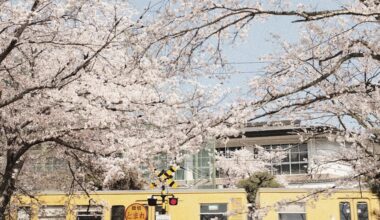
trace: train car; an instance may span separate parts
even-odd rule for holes
[[[26,220],[35,220],[39,219],[52,220],[141,220],[194,220],[198,219],[203,220],[215,219],[222,220],[246,220],[247,216],[246,207],[247,207],[246,194],[243,189],[229,189],[197,190],[185,189],[183,190],[170,190],[170,194],[166,194],[165,203],[162,204],[161,192],[149,190],[143,191],[96,191],[88,195],[84,193],[78,193],[69,195],[61,192],[41,192],[34,196],[14,196],[12,203],[13,210],[10,215],[11,219]],[[148,205],[148,199],[152,201],[157,203]]]
[[[256,199],[256,205],[258,208],[259,215],[258,219],[263,220],[380,220],[380,214],[379,199],[368,190],[346,189],[335,189],[328,192],[324,190],[308,189],[296,189],[274,188],[261,188],[258,192]]]

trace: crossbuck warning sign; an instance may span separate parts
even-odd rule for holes
[[[177,167],[175,166],[170,166],[169,169],[165,170],[162,170],[158,172],[156,172],[156,176],[158,177],[158,181],[153,182],[150,184],[150,188],[152,188],[152,189],[158,186],[159,182],[164,185],[167,184],[167,186],[174,188],[178,187],[177,186],[177,183],[173,180],[175,172],[177,169]]]

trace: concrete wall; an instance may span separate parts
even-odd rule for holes
[[[320,138],[318,139],[314,139],[310,141],[308,145],[309,155],[309,165],[311,169],[311,174],[316,175],[329,175],[330,178],[336,177],[340,177],[345,176],[349,174],[353,171],[351,167],[346,163],[338,160],[347,150],[345,146],[340,145],[337,143],[331,142],[324,138]]]

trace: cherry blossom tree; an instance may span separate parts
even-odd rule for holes
[[[266,151],[261,146],[255,146],[253,151],[245,148],[238,150],[217,154],[216,159],[216,166],[219,170],[221,175],[225,177],[228,181],[231,186],[235,186],[240,180],[248,178],[256,173],[263,172],[271,172],[271,167],[273,163],[278,163],[286,156],[282,150],[275,151],[271,152]]]
[[[5,157],[0,188],[1,198],[0,212],[2,216],[14,191],[18,189],[17,178],[26,160],[32,157],[30,150],[44,144],[53,147],[57,156],[67,158],[77,162],[69,165],[74,181],[79,182],[81,170],[87,160],[106,166],[105,183],[123,176],[120,167],[135,167],[148,161],[159,152],[165,152],[175,159],[180,159],[182,152],[195,152],[207,137],[232,135],[239,126],[249,118],[253,120],[275,120],[280,117],[303,119],[308,122],[335,126],[333,132],[328,129],[321,132],[331,133],[331,138],[341,143],[352,143],[356,150],[352,156],[338,159],[354,165],[358,175],[378,181],[379,159],[370,146],[378,142],[379,116],[378,107],[379,27],[380,5],[378,0],[352,0],[336,9],[316,11],[300,4],[287,4],[282,1],[269,1],[265,4],[260,1],[228,0],[161,1],[150,5],[141,14],[136,14],[125,1],[82,1],[24,0],[24,1],[0,1],[0,92],[1,154]],[[226,66],[227,61],[223,53],[223,46],[246,35],[250,24],[255,21],[265,22],[267,16],[292,16],[295,22],[303,24],[298,43],[292,44],[280,40],[283,50],[280,54],[273,54],[262,58],[269,62],[265,76],[255,77],[250,83],[253,100],[239,100],[230,109],[219,107],[227,90],[221,86],[210,88],[200,81],[219,80],[220,76],[212,73]]]
[[[299,136],[304,139],[321,134],[346,147],[345,153],[325,158],[313,165],[317,166],[330,163],[341,163],[352,166],[354,170],[351,180],[367,181],[376,186],[380,182],[379,139],[379,70],[380,52],[379,43],[380,2],[376,0],[356,0],[340,2],[337,6],[321,10],[297,1],[266,1],[222,0],[189,1],[161,1],[157,10],[161,12],[158,17],[166,17],[155,24],[163,27],[159,30],[153,25],[150,30],[159,40],[148,45],[154,47],[158,42],[165,41],[174,49],[171,57],[176,63],[182,63],[184,69],[202,66],[205,60],[210,64],[228,67],[228,61],[224,53],[224,45],[235,42],[240,38],[245,38],[252,22],[265,22],[268,17],[291,17],[299,27],[300,31],[297,42],[291,43],[286,41],[286,37],[273,36],[283,50],[261,57],[268,64],[263,75],[253,77],[249,84],[251,100],[239,100],[231,111],[234,115],[254,121],[276,121],[282,118],[302,120],[305,126],[316,125],[326,128],[307,131]]]
[[[94,168],[101,167],[104,172],[101,177],[104,186],[110,186],[116,181],[125,177],[125,169],[134,169],[143,165],[149,168],[149,162],[158,153],[167,153],[173,160],[182,158],[181,152],[195,152],[201,145],[205,137],[230,134],[235,128],[224,124],[233,116],[217,113],[224,110],[217,105],[224,98],[226,91],[216,87],[210,87],[198,82],[204,74],[187,67],[186,63],[172,58],[178,55],[178,50],[170,49],[173,45],[158,38],[155,34],[159,29],[159,23],[164,23],[165,17],[154,20],[155,24],[149,24],[149,19],[144,19],[148,10],[138,14],[124,1],[79,1],[27,0],[23,1],[0,1],[0,136],[2,163],[0,190],[0,215],[2,219],[14,192],[24,192],[29,188],[18,181],[19,174],[23,172],[23,167],[26,162],[42,160],[44,149],[51,149],[50,156],[65,160],[72,175],[72,184],[78,184],[84,190],[91,186],[91,182],[83,182],[86,173]],[[29,173],[28,177],[39,178],[38,174]]]
[[[281,54],[271,54],[263,58],[271,63],[266,67],[266,74],[262,77],[252,80],[251,85],[254,89],[256,98],[249,104],[261,112],[253,116],[253,121],[265,116],[269,120],[275,120],[282,117],[302,119],[306,125],[316,125],[326,128],[304,133],[311,136],[323,134],[330,140],[347,147],[341,153],[320,159],[319,164],[339,163],[350,165],[355,171],[351,175],[357,182],[368,181],[372,185],[378,185],[380,164],[378,131],[379,127],[379,114],[378,110],[379,86],[380,49],[378,44],[379,36],[379,17],[380,7],[378,1],[358,1],[352,2],[343,9],[323,13],[315,17],[304,18],[299,41],[295,44],[283,42]]]

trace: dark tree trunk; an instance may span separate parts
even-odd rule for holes
[[[15,159],[15,152],[11,150],[8,150],[7,153],[6,161],[6,165],[0,186],[0,220],[4,220],[6,216],[5,215],[6,210],[9,205],[12,196],[15,191],[16,187],[15,186],[17,178],[17,177],[21,170],[23,165],[23,160],[19,160]]]

